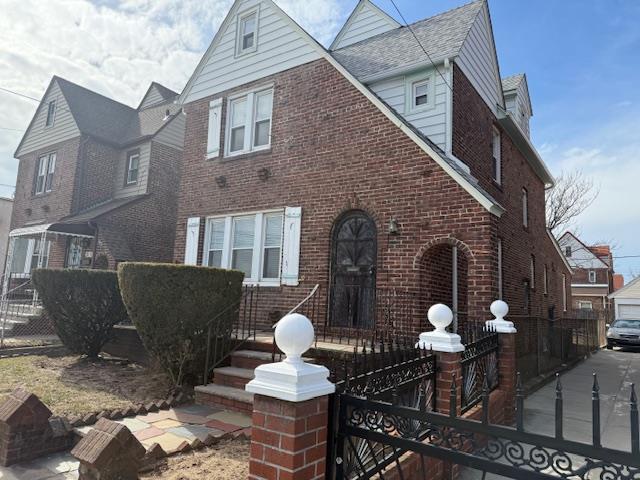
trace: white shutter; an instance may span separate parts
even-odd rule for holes
[[[27,274],[30,273],[32,265],[32,259],[35,249],[35,244],[36,240],[32,238],[27,240],[27,248],[24,267],[23,273]]]
[[[298,278],[299,272],[300,241],[301,231],[301,207],[286,207],[285,212],[283,249],[282,272],[282,283],[286,285],[297,286],[299,282]]]
[[[192,217],[187,220],[185,255],[184,263],[187,265],[197,265],[198,248],[200,224],[200,217]]]
[[[220,147],[222,107],[222,99],[221,98],[210,101],[209,112],[208,132],[207,151],[207,158],[217,157],[219,155]]]

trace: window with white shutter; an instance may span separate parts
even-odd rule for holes
[[[185,258],[184,263],[188,265],[197,265],[198,251],[198,245],[200,226],[200,217],[190,217],[187,221],[185,252]]]
[[[210,102],[209,111],[208,136],[207,147],[207,158],[213,158],[218,156],[220,151],[221,122],[222,112],[222,99],[216,99]]]
[[[208,261],[206,265],[220,268],[222,265],[222,260],[224,244],[225,223],[225,219],[217,219],[210,222],[209,227]]]
[[[296,286],[299,282],[299,263],[300,247],[301,225],[301,207],[287,207],[285,210],[284,231],[283,252],[282,281],[285,285],[291,285]]]

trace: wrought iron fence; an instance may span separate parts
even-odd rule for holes
[[[0,298],[0,349],[5,348],[45,345],[59,343],[52,324],[43,311],[39,298],[29,276],[24,274],[10,274],[3,278],[3,292]]]
[[[443,461],[446,473],[453,479],[457,476],[451,465],[463,466],[513,479],[551,480],[560,478],[569,480],[604,479],[640,479],[640,441],[638,403],[633,384],[629,402],[629,447],[625,450],[612,449],[602,444],[600,434],[600,390],[595,376],[591,395],[592,409],[592,437],[589,443],[566,439],[564,432],[564,402],[562,388],[559,378],[556,389],[555,408],[555,433],[550,435],[526,431],[524,419],[524,395],[519,373],[516,389],[516,427],[498,425],[490,422],[492,415],[488,388],[483,388],[481,399],[483,406],[481,420],[475,420],[458,416],[456,407],[457,387],[454,376],[451,385],[449,413],[436,413],[345,394],[340,395],[339,428],[335,453],[327,464],[335,464],[335,476],[328,478],[356,480],[374,478],[427,479],[441,476],[436,460]]]
[[[465,349],[462,353],[461,365],[462,369],[461,402],[462,411],[465,412],[480,402],[484,386],[491,391],[497,388],[499,384],[498,369],[498,354],[499,346],[498,333],[483,324],[466,323],[460,333]]]
[[[203,376],[203,384],[207,384],[213,369],[223,363],[230,355],[247,341],[256,338],[258,310],[259,306],[259,286],[244,286],[240,298],[232,302],[209,321],[207,327],[207,344]]]
[[[517,329],[516,344],[517,368],[521,371],[524,382],[533,385],[544,380],[547,375],[551,374],[563,366],[585,357],[600,347],[600,329],[604,319],[594,313],[586,314],[582,312],[568,312],[565,316],[554,319],[532,316],[522,316],[510,315],[509,319],[514,322]]]

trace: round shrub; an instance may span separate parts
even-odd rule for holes
[[[202,374],[205,360],[208,325],[215,319],[216,336],[225,335],[230,337],[235,308],[229,309],[228,315],[216,316],[241,300],[243,272],[205,267],[170,264],[146,263],[121,263],[118,268],[118,276],[121,292],[130,318],[137,330],[147,351],[165,370],[176,385],[180,385],[186,380],[194,380]]]
[[[33,283],[43,304],[46,313],[53,323],[56,333],[67,348],[72,352],[96,358],[109,338],[114,325],[127,320],[127,314],[119,290],[116,272],[109,271],[74,269],[36,269],[32,274]]]

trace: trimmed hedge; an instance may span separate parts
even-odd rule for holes
[[[243,272],[205,267],[170,264],[146,263],[121,263],[118,268],[118,277],[123,299],[130,317],[138,332],[147,351],[166,371],[176,386],[186,381],[193,382],[202,375],[205,360],[208,325],[219,313],[240,300],[242,291]],[[215,327],[219,336],[229,336],[235,313],[232,308],[229,314],[217,319]]]
[[[32,280],[42,301],[46,313],[52,321],[56,332],[64,345],[72,352],[96,358],[109,338],[114,325],[127,320],[127,313],[120,294],[116,272],[110,271],[75,269],[36,269],[32,274]]]

